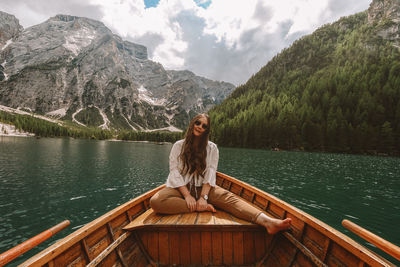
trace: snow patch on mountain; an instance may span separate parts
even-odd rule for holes
[[[67,109],[65,108],[60,108],[62,109],[58,109],[47,113],[45,114],[53,117],[61,118],[65,116],[67,111]]]
[[[156,105],[159,106],[163,105],[166,101],[166,99],[162,99],[152,98],[153,94],[146,89],[142,84],[138,89],[139,93],[139,100],[144,101],[152,105]]]
[[[13,43],[12,39],[8,40],[4,46],[3,46],[1,50],[3,51],[4,50],[11,44]]]
[[[83,28],[79,31],[71,32],[71,34],[66,36],[65,37],[65,42],[63,45],[66,49],[70,50],[75,56],[77,56],[81,50],[87,46],[95,39],[96,33],[96,32],[86,28]]]

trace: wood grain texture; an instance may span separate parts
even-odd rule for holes
[[[223,264],[224,264],[229,266],[233,264],[233,232],[222,232],[223,253]]]
[[[212,252],[211,239],[211,232],[201,232],[201,245],[202,263],[204,265],[208,265],[212,263]]]
[[[125,264],[131,266],[144,266],[155,261],[161,265],[252,265],[259,261],[260,265],[271,266],[291,265],[296,266],[327,265],[338,266],[391,266],[389,262],[360,245],[348,237],[306,213],[267,193],[224,174],[217,173],[217,184],[246,200],[256,207],[277,218],[292,218],[292,226],[290,236],[285,233],[272,236],[266,233],[265,229],[250,222],[244,221],[221,211],[214,213],[207,212],[182,214],[163,216],[154,213],[149,206],[149,198],[164,186],[162,186],[128,202],[102,216],[25,262],[22,266],[36,265],[41,266],[78,266],[86,264],[88,260],[108,252],[99,265],[112,266],[121,266]],[[140,231],[140,239],[144,244],[128,238],[119,245],[114,246],[113,241],[123,236],[126,232],[122,228],[133,230],[132,234]]]
[[[201,238],[201,233],[199,232],[190,232],[190,255],[192,264],[201,264],[202,260]]]
[[[222,246],[223,248],[222,239],[222,233],[220,232],[213,232],[211,233],[212,241],[211,243],[212,247],[212,263],[215,265],[222,265],[223,261],[223,253]]]

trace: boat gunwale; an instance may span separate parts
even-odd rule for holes
[[[371,260],[376,262],[385,266],[395,266],[393,263],[365,247],[360,244],[348,236],[332,227],[309,214],[278,198],[268,193],[249,184],[221,172],[217,172],[217,176],[243,187],[263,197],[288,212],[292,214],[305,223],[313,227],[327,237],[362,260],[371,265]]]
[[[46,264],[68,249],[70,247],[89,235],[112,220],[133,207],[141,203],[152,196],[160,190],[165,187],[165,183],[151,190],[146,192],[131,200],[117,207],[92,221],[58,241],[52,245],[35,255],[28,259],[24,262],[18,266],[20,267],[25,266],[29,266],[33,264],[38,265],[42,265]]]
[[[386,259],[358,243],[343,233],[305,212],[278,198],[264,191],[235,178],[217,171],[217,176],[222,179],[225,179],[235,184],[244,188],[274,204],[296,217],[300,220],[319,231],[328,238],[366,263],[373,266],[380,264],[384,266],[396,266]],[[165,183],[117,207],[85,225],[27,260],[18,266],[42,265],[46,264],[64,252],[73,245],[79,242],[115,218],[137,205],[144,202],[161,189],[165,187]],[[151,230],[151,224],[149,228],[142,227],[141,231]],[[201,226],[187,225],[190,227],[196,227],[201,228]],[[149,207],[144,206],[145,210]],[[171,224],[167,226],[171,228]],[[178,225],[181,227],[185,225]]]

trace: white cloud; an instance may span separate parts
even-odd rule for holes
[[[310,33],[323,24],[337,20],[342,16],[349,15],[367,9],[371,0],[217,0],[161,0],[156,7],[146,8],[143,0],[77,0],[63,1],[39,0],[35,1],[15,0],[2,0],[0,10],[13,14],[20,20],[24,27],[39,23],[58,13],[89,17],[100,20],[115,33],[125,39],[145,45],[148,49],[150,59],[159,62],[169,69],[189,69],[198,75],[217,80],[223,80],[237,84],[243,83],[281,50],[303,35]]]

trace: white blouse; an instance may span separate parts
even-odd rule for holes
[[[169,160],[169,164],[170,172],[167,179],[166,184],[167,187],[175,188],[183,186],[189,184],[193,178],[195,186],[202,186],[202,184],[209,183],[213,188],[216,184],[216,172],[218,164],[219,156],[219,151],[216,144],[210,141],[208,141],[207,149],[206,166],[204,177],[199,176],[194,178],[194,174],[190,174],[182,175],[180,171],[184,165],[179,157],[184,141],[185,140],[178,140],[173,146],[170,153]]]

